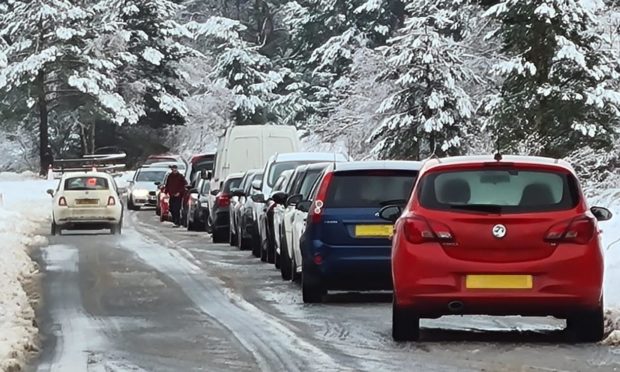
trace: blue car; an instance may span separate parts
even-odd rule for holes
[[[369,161],[331,164],[323,173],[315,185],[308,200],[299,202],[295,207],[301,211],[307,211],[305,231],[301,236],[300,243],[302,258],[302,282],[303,300],[308,303],[321,302],[329,290],[388,290],[392,288],[391,265],[391,240],[393,226],[379,217],[379,210],[386,205],[406,204],[408,200],[421,166],[421,162],[405,161]]]

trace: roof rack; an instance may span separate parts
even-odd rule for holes
[[[67,159],[55,159],[52,170],[55,174],[58,173],[63,174],[69,172],[89,172],[94,170],[103,172],[112,173],[126,169],[126,165],[124,161],[126,157],[126,153],[119,153],[117,154],[108,154],[86,155],[81,158]]]

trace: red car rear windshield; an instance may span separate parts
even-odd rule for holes
[[[430,173],[420,180],[419,192],[418,196],[421,205],[426,208],[440,210],[450,210],[462,212],[507,213],[522,213],[552,211],[572,209],[579,203],[580,195],[576,179],[571,175],[563,172],[511,169],[494,169],[443,171]]]
[[[107,179],[99,177],[73,177],[65,180],[64,189],[68,191],[75,191],[98,190],[109,190],[109,185]]]
[[[339,172],[335,173],[328,190],[325,206],[329,208],[379,208],[386,205],[393,204],[405,204],[409,198],[418,172],[414,171],[388,170],[370,170],[368,171],[361,171]]]

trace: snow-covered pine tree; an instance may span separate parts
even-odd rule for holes
[[[122,69],[122,81],[123,97],[132,98],[132,103],[145,107],[145,117],[141,119],[142,123],[157,127],[168,124],[182,124],[188,114],[182,98],[187,94],[182,89],[179,63],[183,58],[200,54],[179,41],[184,40],[189,41],[194,36],[187,28],[175,21],[175,17],[182,7],[169,0],[104,0],[99,4],[115,11],[108,17],[120,25],[116,33],[124,42],[119,49],[128,57],[124,62]]]
[[[505,79],[501,91],[491,108],[494,112],[493,124],[504,149],[513,151],[527,141],[530,153],[563,158],[574,149],[586,145],[598,148],[610,145],[617,131],[620,102],[620,94],[617,88],[617,62],[605,48],[600,48],[604,41],[595,30],[596,22],[595,15],[578,0],[506,0],[490,8],[486,14],[500,21],[500,27],[494,34],[502,39],[504,52],[509,56],[508,60],[497,65],[494,71]],[[534,141],[540,144],[533,149],[529,143]]]
[[[12,1],[0,15],[0,64],[5,65],[0,71],[0,102],[18,102],[20,109],[10,112],[13,121],[24,123],[36,120],[38,124],[41,173],[47,172],[43,154],[49,144],[49,121],[52,113],[58,110],[81,110],[90,116],[103,115],[116,122],[137,121],[137,113],[125,104],[124,100],[116,91],[115,73],[119,64],[96,53],[96,39],[107,30],[96,21],[103,15],[86,6],[65,0]],[[29,109],[23,109],[24,103]]]
[[[236,125],[259,124],[276,121],[277,117],[270,109],[270,102],[276,99],[274,91],[283,81],[282,75],[273,69],[271,62],[268,58],[258,52],[259,47],[244,40],[240,35],[246,27],[237,21],[221,17],[212,17],[202,24],[195,23],[188,25],[199,37],[203,37],[213,44],[216,57],[215,73],[221,78],[225,80],[226,87],[232,91],[234,95],[233,120]]]
[[[412,0],[406,6],[409,15],[404,26],[384,50],[391,68],[387,76],[395,76],[399,90],[382,102],[378,112],[390,115],[372,132],[369,140],[376,143],[375,150],[382,158],[419,159],[434,155],[450,155],[459,153],[462,145],[461,138],[471,121],[473,108],[469,96],[459,85],[469,73],[464,68],[459,56],[461,52],[459,44],[452,38],[458,33],[459,15],[466,0],[452,0]]]

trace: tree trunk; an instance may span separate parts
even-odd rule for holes
[[[40,167],[40,174],[43,176],[47,175],[48,168],[50,164],[47,154],[49,145],[49,136],[48,111],[45,87],[45,72],[40,71],[36,79],[36,83],[38,90],[38,101],[37,101],[39,112],[39,145]]]

